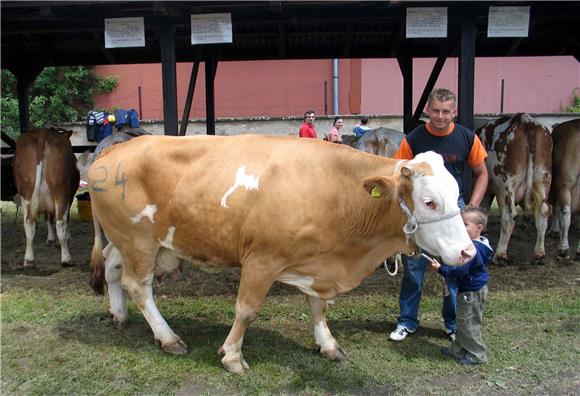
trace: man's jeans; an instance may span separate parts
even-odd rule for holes
[[[416,258],[409,256],[404,257],[405,265],[399,298],[400,312],[397,323],[412,332],[416,330],[419,324],[418,317],[418,313],[422,292],[424,276],[425,272],[430,265],[426,258],[419,256]],[[442,316],[443,316],[445,328],[454,331],[457,329],[456,316],[456,311],[457,303],[456,299],[458,291],[457,284],[455,279],[445,279],[449,290],[449,295],[443,298]],[[458,205],[460,209],[464,209],[465,205],[462,195],[460,195],[458,201]]]
[[[416,330],[419,324],[418,317],[418,313],[422,292],[424,276],[427,269],[430,265],[426,259],[420,256],[416,259],[409,255],[406,260],[399,299],[400,315],[396,322],[412,332]],[[443,297],[443,303],[442,314],[444,321],[445,327],[450,330],[455,331],[457,327],[456,320],[456,307],[457,285],[455,279],[446,279],[449,291],[449,295]]]

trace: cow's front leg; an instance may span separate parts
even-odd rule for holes
[[[221,360],[222,364],[228,371],[241,374],[250,367],[242,356],[242,349],[243,337],[248,326],[256,319],[265,297],[275,278],[264,272],[262,267],[260,270],[247,269],[252,266],[247,262],[242,268],[240,283],[236,305],[236,314],[234,323],[223,345],[219,348],[218,353],[223,356]]]
[[[534,251],[534,256],[533,263],[539,265],[545,264],[545,236],[548,224],[550,208],[546,202],[542,202],[539,206],[535,211],[534,215],[535,219],[536,235],[536,241]]]
[[[155,340],[165,352],[178,355],[187,353],[187,345],[173,331],[169,326],[157,308],[153,297],[152,282],[154,277],[153,272],[155,252],[141,255],[134,253],[130,259],[124,254],[123,271],[121,279],[122,286],[128,293],[131,298],[139,308],[153,331]],[[135,269],[140,269],[139,274],[145,275],[137,275]],[[141,260],[137,260],[137,256],[141,256]]]
[[[345,359],[346,355],[332,335],[328,327],[325,315],[327,306],[327,301],[320,298],[309,295],[307,296],[311,311],[313,320],[316,345],[321,354],[330,360],[338,362]]]
[[[32,268],[35,266],[34,262],[35,260],[33,246],[33,242],[35,234],[36,226],[36,221],[29,218],[30,212],[29,202],[23,199],[22,198],[23,222],[26,239],[26,247],[24,260],[23,265],[24,268]]]
[[[59,215],[59,204],[55,204],[57,213],[56,220],[56,230],[61,249],[61,265],[64,267],[73,266],[72,259],[68,246],[68,209],[65,209],[61,215]]]
[[[105,276],[107,283],[107,289],[110,301],[110,307],[109,312],[112,317],[113,322],[117,328],[122,328],[126,326],[128,319],[128,313],[126,297],[121,285],[121,278],[123,269],[122,264],[122,257],[118,249],[110,242],[103,250],[103,255],[105,258]]]
[[[503,204],[499,203],[505,197],[499,197],[498,201],[500,207],[501,217],[501,230],[494,261],[498,266],[510,265],[510,261],[508,260],[507,251],[508,244],[515,226],[515,222],[514,218],[515,208],[513,204]],[[513,197],[510,197],[510,201],[513,201]],[[511,206],[511,209],[507,206]]]

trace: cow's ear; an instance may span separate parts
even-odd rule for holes
[[[63,130],[62,133],[69,138],[74,134],[74,131],[72,130]]]
[[[414,169],[408,166],[404,166],[402,167],[401,168],[401,174],[405,177],[406,177],[410,178],[414,173]]]
[[[390,195],[395,188],[395,182],[389,177],[379,176],[377,177],[373,177],[365,178],[363,182],[363,186],[367,192],[372,196],[370,197],[378,198],[382,196],[386,196]]]

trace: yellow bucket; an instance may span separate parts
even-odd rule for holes
[[[92,221],[91,202],[92,201],[84,200],[86,201],[81,201],[77,200],[77,207],[79,219],[82,221]]]

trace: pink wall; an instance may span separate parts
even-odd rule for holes
[[[333,101],[332,60],[289,60],[275,61],[222,62],[218,66],[215,85],[216,117],[267,116],[285,116],[302,115],[306,109],[313,109],[319,114],[324,114],[324,82],[327,81],[327,113],[333,114]],[[477,58],[475,66],[475,113],[500,113],[500,98],[501,80],[505,79],[504,112],[557,112],[571,103],[573,89],[580,86],[580,64],[572,57],[531,57],[527,58]],[[163,108],[160,65],[129,65],[99,66],[95,69],[99,75],[115,75],[119,77],[119,87],[111,94],[101,95],[96,98],[96,108],[139,108],[138,87],[142,88],[142,119],[162,119]],[[402,78],[396,59],[363,59],[361,67],[361,114],[402,114]],[[344,59],[339,61],[339,108],[341,114],[351,114],[349,98],[351,88],[350,73],[350,60]],[[413,104],[417,103],[434,64],[435,59],[416,59],[414,65]],[[204,65],[200,65],[190,117],[205,117],[205,88]],[[192,64],[181,63],[177,65],[177,74],[179,117],[181,117],[188,87]],[[447,61],[436,84],[457,91],[458,60],[454,58]]]

